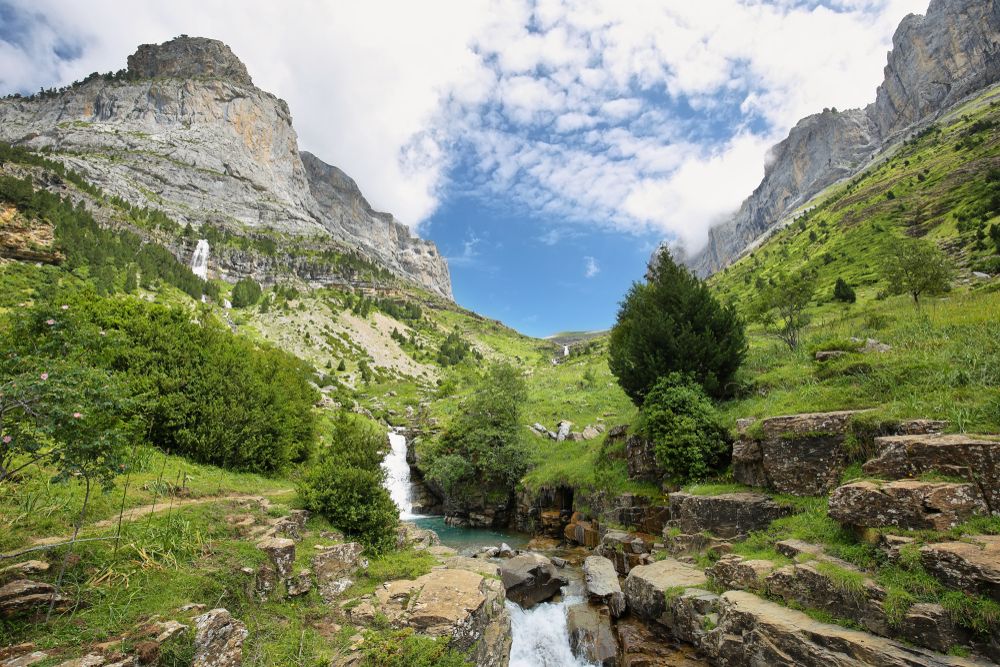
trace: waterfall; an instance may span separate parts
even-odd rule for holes
[[[541,603],[530,609],[524,609],[509,600],[506,604],[512,621],[512,644],[510,660],[510,667],[590,667],[590,664],[574,656],[571,649],[567,620],[567,609],[570,605],[582,602],[584,598],[576,596],[567,596],[563,601],[556,603]]]
[[[208,263],[210,248],[208,241],[204,239],[200,239],[197,243],[191,262],[191,269],[194,274],[203,280],[207,280],[208,268]]]
[[[570,352],[569,351],[569,346],[564,344],[563,349],[563,357],[568,357]]]
[[[413,518],[412,503],[410,495],[410,469],[407,460],[407,444],[406,437],[400,433],[390,432],[388,436],[391,449],[382,462],[382,466],[386,473],[386,480],[385,484],[393,500],[400,509],[400,518],[405,519]]]

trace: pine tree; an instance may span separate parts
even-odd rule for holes
[[[842,279],[839,276],[834,287],[833,296],[834,300],[840,301],[846,303],[852,303],[856,302],[856,294],[853,288]]]

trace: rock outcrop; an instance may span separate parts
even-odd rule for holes
[[[557,569],[547,557],[536,553],[524,553],[504,562],[499,569],[500,577],[506,590],[507,597],[524,608],[530,608],[555,596],[567,582],[567,578],[558,572]]]
[[[966,541],[943,542],[928,544],[920,549],[921,564],[932,574],[948,586],[962,590],[968,593],[985,595],[1000,602],[1000,536],[978,535]]]
[[[354,252],[399,276],[447,298],[452,298],[448,266],[432,244],[414,237],[388,214],[374,213],[350,178],[311,155],[301,154],[287,103],[254,86],[244,65],[225,44],[215,40],[182,36],[159,45],[143,45],[130,58],[125,76],[93,76],[59,93],[0,100],[0,139],[35,149],[43,149],[106,191],[136,206],[160,209],[181,224],[220,226],[242,235],[265,229],[298,237],[307,246],[325,238],[325,251]],[[177,243],[167,245],[175,254],[188,248]],[[262,271],[257,280],[273,282],[275,277]],[[321,276],[318,282],[342,280],[342,276]],[[299,276],[308,281],[317,276]]]
[[[191,667],[240,667],[242,663],[242,652],[243,644],[248,635],[248,631],[244,623],[233,618],[226,609],[214,609],[196,618],[195,654]]]
[[[601,556],[588,556],[584,562],[585,586],[588,598],[593,602],[607,605],[612,616],[616,618],[622,616],[626,608],[626,601],[618,579],[617,573],[612,562],[608,559]]]
[[[802,119],[772,151],[761,183],[730,220],[710,229],[707,245],[686,261],[702,277],[721,269],[825,187],[866,167],[879,151],[904,135],[908,128],[926,122],[968,95],[1000,80],[1000,9],[996,3],[977,0],[932,0],[925,16],[910,15],[903,19],[895,33],[883,80],[875,95],[875,102],[862,109],[843,111],[829,110]]]
[[[624,590],[628,607],[632,613],[643,619],[655,621],[660,619],[667,607],[669,593],[675,590],[703,586],[707,583],[707,577],[700,569],[667,557],[663,560],[633,568],[626,579]]]
[[[878,528],[893,527],[916,530],[924,529],[945,531],[965,521],[976,514],[988,514],[989,510],[974,484],[965,483],[925,482],[907,479],[881,484],[869,481],[854,482],[837,488],[831,495],[829,503],[829,513],[832,518],[844,524],[861,528]]]
[[[792,508],[780,505],[764,494],[752,493],[730,493],[711,496],[701,496],[680,492],[675,492],[668,495],[670,503],[670,519],[667,524],[668,529],[677,528],[686,534],[702,533],[706,531],[716,537],[735,539],[744,537],[752,531],[766,528],[773,520],[792,514]]]

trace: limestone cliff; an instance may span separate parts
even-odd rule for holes
[[[729,264],[763,234],[827,186],[864,168],[879,151],[906,135],[906,130],[918,123],[927,122],[963,98],[1000,80],[1000,5],[997,0],[932,0],[925,16],[910,15],[903,19],[895,33],[883,81],[876,93],[876,101],[863,109],[825,112],[804,118],[791,130],[788,137],[773,148],[763,181],[730,219],[710,230],[707,245],[686,262],[698,275],[707,276]]]
[[[159,45],[142,45],[128,60],[128,70],[115,75],[93,76],[62,91],[0,100],[0,139],[38,149],[46,149],[109,193],[135,205],[159,208],[184,225],[218,224],[234,231],[265,228],[291,237],[326,238],[348,245],[396,275],[451,299],[451,287],[447,265],[431,243],[413,237],[389,215],[371,213],[367,203],[362,207],[347,197],[326,197],[324,190],[315,188],[302,159],[287,103],[254,86],[245,66],[226,45],[215,40],[183,36]]]

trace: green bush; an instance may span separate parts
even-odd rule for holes
[[[856,303],[856,294],[854,289],[842,278],[838,277],[834,287],[833,294],[834,300],[846,303]]]
[[[260,286],[256,281],[251,278],[244,278],[235,283],[232,293],[232,306],[235,308],[242,308],[254,305],[259,301],[262,295],[262,291]]]
[[[668,251],[663,249],[646,283],[634,283],[622,303],[609,342],[609,367],[623,389],[636,404],[640,404],[659,378],[673,372],[690,373],[709,395],[720,397],[732,392],[731,382],[746,353],[747,345],[743,324],[732,306],[721,306],[707,286],[687,269],[674,262]]]
[[[384,486],[385,472],[380,466],[387,450],[387,435],[372,423],[342,412],[335,423],[330,446],[320,451],[316,460],[308,469],[299,485],[299,494],[306,508],[327,518],[338,529],[362,542],[374,555],[393,549],[395,542],[399,511]]]
[[[715,408],[698,384],[676,373],[661,379],[647,395],[640,410],[636,431],[652,443],[657,464],[666,478],[679,483],[702,479],[725,464],[729,452],[728,435]]]

